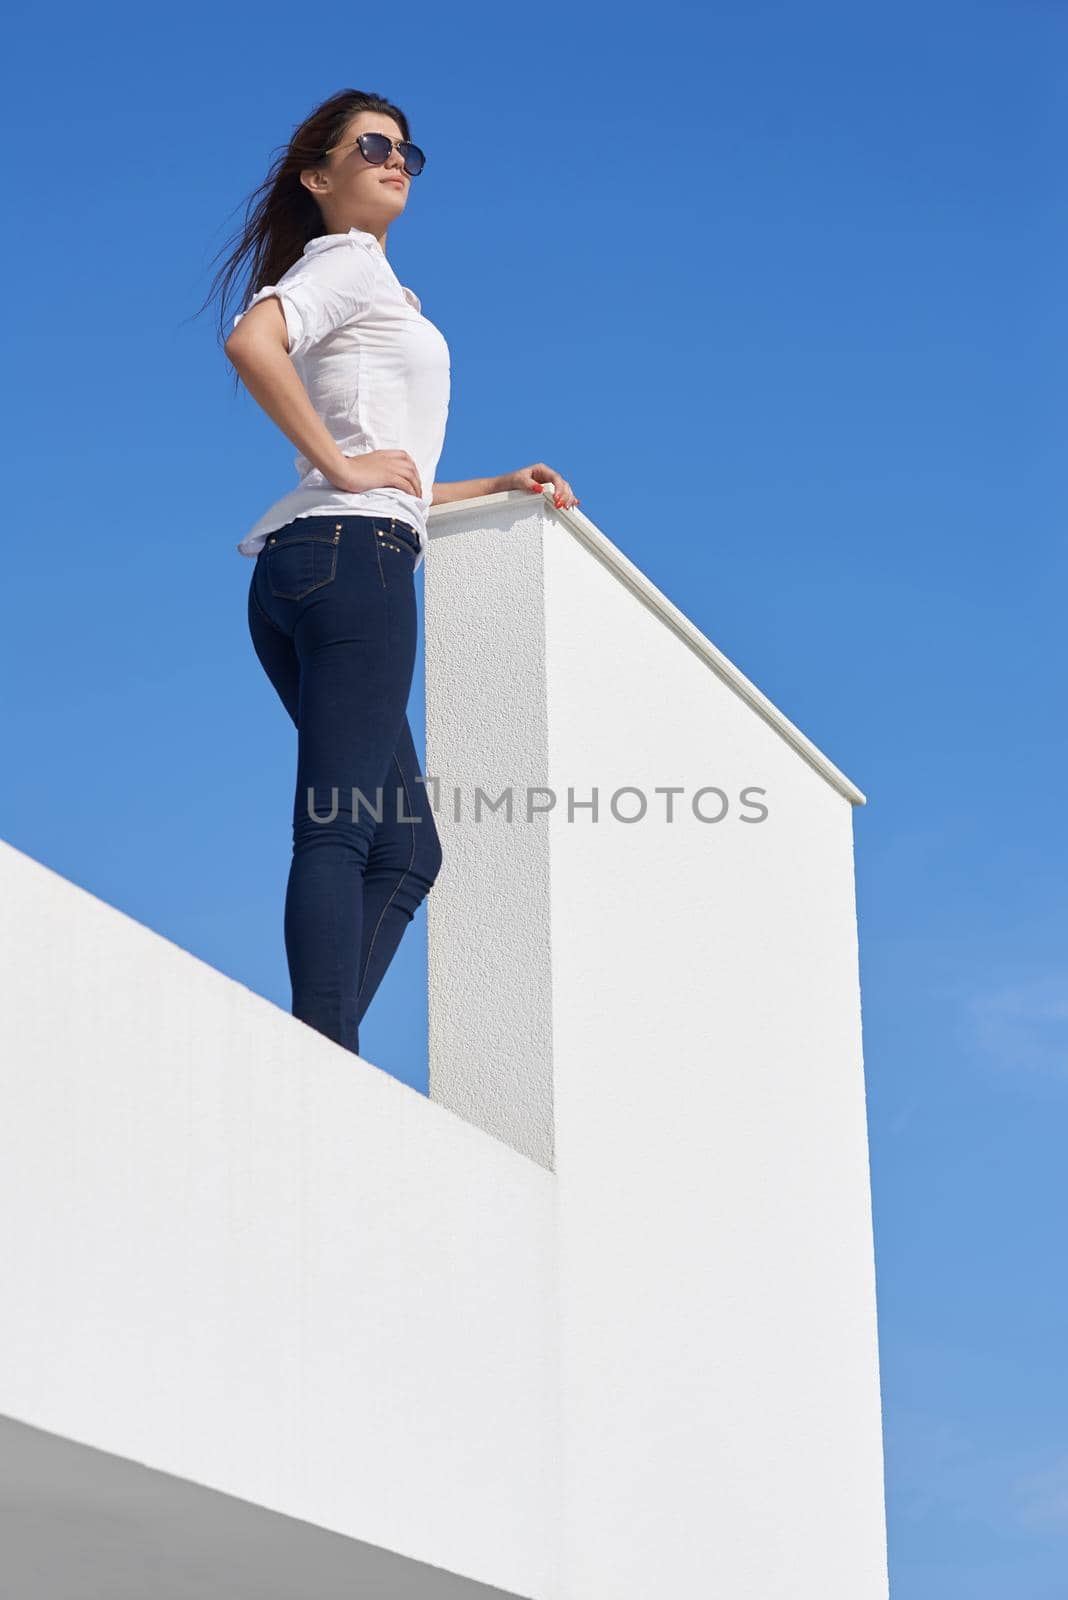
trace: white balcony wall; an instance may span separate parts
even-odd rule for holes
[[[429,901],[431,1099],[418,1094],[9,845],[0,845],[0,951],[7,995],[0,1011],[0,1257],[6,1308],[0,1327],[0,1465],[37,1500],[53,1557],[63,1540],[63,1488],[50,1508],[45,1433],[67,1478],[100,1484],[99,1516],[133,1494],[131,1473],[173,1475],[152,1526],[148,1490],[125,1515],[146,1539],[161,1519],[215,1550],[202,1581],[153,1568],[153,1599],[242,1593],[237,1569],[250,1508],[270,1519],[270,1551],[247,1591],[274,1600],[302,1567],[333,1592],[449,1597],[487,1592],[575,1600],[718,1592],[737,1600],[881,1600],[887,1593],[874,1280],[852,866],[852,809],[863,797],[585,518],[510,494],[436,509],[426,569],[427,775],[437,779],[445,865]],[[116,1600],[140,1580],[110,1566],[101,1541],[76,1569]],[[726,790],[731,809],[717,825],[695,820],[689,801],[706,784]],[[643,790],[650,812],[632,825],[611,817],[609,798],[623,784]],[[476,783],[492,796],[511,783],[517,811],[470,817]],[[56,1595],[30,1553],[19,1600]],[[556,791],[556,809],[526,823],[526,785]],[[759,785],[768,820],[743,824],[738,794]],[[666,824],[656,786],[681,785],[677,822]],[[567,819],[567,786],[602,809]]]
[[[5,996],[0,1012],[0,1280],[0,1414],[386,1550],[525,1595],[552,1593],[557,1466],[554,1397],[555,1233],[551,1174],[9,845],[0,843],[0,950]]]

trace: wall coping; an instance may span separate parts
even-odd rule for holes
[[[587,549],[597,559],[715,672],[717,676],[758,714],[840,794],[854,805],[866,805],[866,795],[755,686],[582,512],[576,509],[556,509],[550,497],[552,486],[547,484],[541,498],[546,514]],[[489,508],[517,503],[533,504],[531,491],[511,490],[432,506],[428,518],[428,534],[431,538],[458,522],[469,528],[473,513],[484,515]]]

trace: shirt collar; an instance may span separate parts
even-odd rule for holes
[[[370,243],[384,255],[378,240],[374,234],[367,231],[352,227],[345,234],[329,232],[316,236],[307,242],[302,253],[307,255],[349,236],[355,236],[357,240]]]
[[[314,237],[306,243],[302,254],[309,255],[346,237],[353,236],[359,241],[371,244],[388,262],[376,236],[368,231],[352,227],[345,234],[327,233]],[[406,286],[399,284],[405,297],[417,312],[421,312],[421,302],[418,296]]]

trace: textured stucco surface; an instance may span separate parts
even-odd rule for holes
[[[585,542],[547,507],[508,496],[439,520],[427,565],[428,768],[495,791],[510,780],[551,788],[557,806],[535,824],[443,820],[447,886],[431,910],[433,1092],[555,1171],[558,1244],[563,1563],[569,1595],[689,1593],[875,1600],[887,1593],[877,1332],[853,866],[853,785],[798,751],[799,730],[769,721],[713,667],[718,651],[691,649],[612,547]],[[722,789],[729,807],[721,822],[699,822],[690,805],[704,786]],[[659,787],[681,788],[670,824]],[[698,804],[715,817],[724,802],[709,793]]]

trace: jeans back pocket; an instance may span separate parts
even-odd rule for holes
[[[332,532],[315,533],[310,531],[291,534],[287,531],[283,534],[269,536],[265,548],[268,587],[272,596],[282,599],[299,600],[334,580],[337,568],[337,553],[342,525],[336,524]]]
[[[418,534],[405,528],[403,532],[394,526],[393,528],[375,528],[380,548],[409,556],[414,566],[419,547]]]

